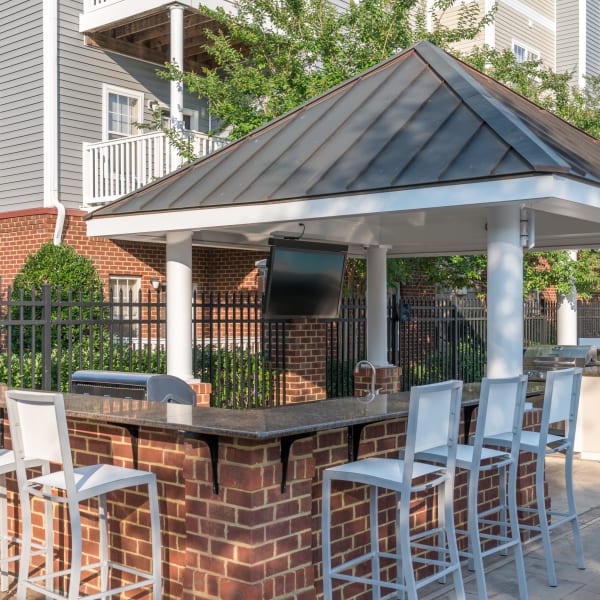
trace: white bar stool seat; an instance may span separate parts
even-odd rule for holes
[[[480,600],[488,599],[483,559],[488,556],[500,552],[505,554],[509,548],[513,548],[519,589],[520,600],[527,600],[528,595],[517,510],[516,489],[518,474],[519,447],[527,386],[527,377],[523,375],[517,377],[497,379],[484,378],[482,382],[475,435],[472,439],[472,445],[459,444],[457,450],[456,467],[468,471],[468,506],[468,531],[457,530],[457,534],[468,535],[468,551],[458,553],[468,558],[471,569],[475,571],[478,596]],[[499,485],[497,502],[486,489],[486,501],[489,505],[483,510],[479,510],[479,492],[480,474],[496,470],[499,474]],[[417,459],[445,464],[447,459],[446,448],[437,448],[417,454]],[[501,435],[509,446],[507,451],[487,447],[488,436]],[[486,547],[482,549],[482,541],[486,542]]]
[[[584,555],[573,491],[573,462],[574,446],[582,373],[582,368],[571,368],[554,371],[548,371],[546,378],[541,424],[539,431],[521,431],[520,450],[534,453],[536,457],[536,477],[535,481],[536,501],[536,508],[518,506],[522,514],[537,514],[538,524],[533,525],[520,522],[520,528],[541,534],[549,586],[557,587],[557,581],[550,534],[553,529],[567,523],[571,524],[575,544],[577,565],[579,569],[585,569]],[[558,452],[565,453],[565,487],[568,506],[567,512],[547,509],[545,505],[545,456]],[[506,434],[492,437],[491,441],[500,445],[508,443]],[[564,434],[551,433],[551,424],[564,424]]]
[[[28,589],[43,594],[48,598],[75,600],[87,598],[106,598],[117,595],[122,596],[123,592],[151,586],[154,600],[161,600],[161,534],[156,475],[150,472],[107,464],[73,467],[64,403],[62,394],[16,390],[7,390],[6,401],[15,460],[22,519],[23,538],[16,600],[25,600]],[[107,499],[106,493],[135,486],[148,486],[152,554],[149,572],[109,560]],[[70,561],[66,569],[30,575],[30,560],[32,553],[32,526],[31,497],[41,498],[48,507],[55,502],[67,506],[71,537]],[[79,504],[91,498],[98,498],[100,560],[95,563],[82,565],[82,526]],[[31,457],[58,464],[62,470],[28,478],[26,461]],[[80,587],[82,573],[90,570],[100,574],[100,593],[81,595]],[[111,572],[126,572],[133,581],[111,589],[108,587]],[[54,580],[68,576],[68,590],[62,592],[55,590]],[[52,534],[52,518],[44,522],[46,533]]]
[[[454,485],[454,466],[458,434],[462,388],[462,381],[450,381],[437,384],[414,387],[411,390],[405,449],[400,458],[369,458],[325,469],[323,473],[322,534],[323,582],[325,600],[332,600],[332,580],[359,582],[372,587],[372,597],[377,600],[381,598],[382,589],[393,590],[394,597],[402,597],[405,592],[410,600],[417,600],[417,590],[434,581],[452,574],[457,598],[464,599],[464,589],[454,528],[453,509]],[[331,485],[333,481],[345,481],[369,485],[369,515],[370,547],[367,553],[333,566],[331,552]],[[411,533],[411,501],[415,492],[434,490],[439,487],[442,504],[438,504],[438,526],[415,534]],[[396,552],[384,552],[379,549],[378,488],[395,491],[396,495]],[[440,445],[448,446],[448,464],[444,467],[415,461],[415,452]],[[396,581],[382,580],[381,558],[396,563]],[[434,574],[417,581],[414,572],[415,564],[434,565]],[[357,575],[353,568],[366,561],[370,561],[371,577]],[[418,556],[412,556],[412,548],[420,550]],[[431,538],[438,543],[430,543]]]

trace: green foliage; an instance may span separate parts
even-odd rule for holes
[[[438,382],[452,378],[457,378],[467,382],[481,381],[484,376],[484,370],[486,349],[481,339],[471,338],[458,343],[456,351],[458,356],[457,373],[452,366],[453,354],[446,348],[433,348],[420,360],[412,362],[409,368],[403,372],[402,381],[402,389],[407,390],[413,385],[421,385]]]
[[[596,138],[600,138],[600,77],[595,76],[586,77],[586,84],[583,89],[571,84],[572,72],[555,73],[539,60],[519,62],[510,50],[501,51],[484,46],[473,50],[470,54],[462,58],[477,69],[489,75],[540,106],[550,111]]]
[[[588,299],[599,290],[600,272],[600,253],[596,250],[579,250],[577,260],[573,260],[567,251],[559,251],[539,253],[529,253],[525,255],[524,265],[525,273],[525,294],[536,291],[554,287],[559,294],[567,295],[571,293],[571,289],[574,283],[580,298]]]
[[[267,406],[272,403],[272,395],[275,389],[276,370],[270,367],[268,355],[256,354],[238,347],[229,349],[210,346],[196,348],[196,365],[195,372],[201,380],[212,384],[211,405],[223,408],[253,408]]]
[[[102,288],[102,281],[92,260],[77,253],[73,247],[66,244],[55,245],[51,242],[45,242],[38,251],[28,256],[22,268],[13,281],[13,297],[17,297],[22,289],[25,297],[31,297],[32,290],[39,294],[43,285],[50,285],[53,291],[53,298],[57,297],[59,288],[61,292],[61,296],[65,298],[70,290],[94,290],[98,296]]]
[[[167,70],[159,73],[165,79],[182,80],[189,91],[208,100],[211,114],[221,121],[221,126],[231,138],[236,139],[372,66],[421,39],[428,39],[440,46],[462,39],[472,39],[492,17],[492,13],[481,17],[476,2],[460,2],[456,0],[436,0],[431,8],[432,14],[443,12],[453,6],[458,7],[460,14],[456,28],[448,28],[434,18],[434,32],[426,29],[426,4],[421,0],[366,0],[351,2],[347,10],[339,10],[328,0],[240,0],[235,4],[237,13],[232,15],[221,8],[214,10],[202,5],[199,10],[216,21],[217,27],[203,30],[208,40],[202,47],[214,64],[198,73],[181,72],[177,65],[167,65]]]

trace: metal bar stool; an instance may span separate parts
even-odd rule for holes
[[[534,453],[536,457],[536,507],[517,507],[524,514],[537,514],[539,524],[532,525],[521,522],[519,528],[540,533],[542,538],[549,586],[556,587],[557,581],[550,536],[551,530],[566,523],[571,523],[575,546],[578,569],[585,569],[584,555],[573,491],[573,465],[574,443],[582,373],[581,367],[547,372],[540,430],[535,432],[524,430],[521,435],[520,450]],[[565,484],[568,507],[568,512],[545,509],[545,457],[556,452],[565,453]],[[490,441],[496,444],[508,444],[507,435],[492,436]],[[550,429],[552,424],[564,424],[564,432]]]
[[[160,521],[156,477],[154,473],[107,464],[73,467],[64,403],[62,394],[13,390],[5,392],[18,482],[22,518],[23,537],[16,600],[25,600],[28,589],[56,599],[105,598],[131,590],[151,586],[154,600],[161,599],[161,552]],[[147,572],[109,560],[107,502],[106,495],[110,492],[135,486],[148,486],[152,552],[151,570]],[[32,552],[32,524],[31,503],[32,497],[41,498],[47,506],[55,502],[67,506],[71,535],[71,548],[68,568],[39,575],[30,575],[30,560]],[[100,562],[82,565],[82,526],[79,504],[92,498],[98,498]],[[26,471],[28,457],[36,457],[61,466],[62,470],[31,477]],[[100,593],[80,596],[81,571],[95,570],[100,576]],[[109,589],[109,575],[113,572],[125,572],[133,582]],[[67,594],[55,590],[52,581],[68,576],[69,581]],[[52,533],[52,518],[43,523],[47,532]]]
[[[18,537],[8,535],[8,517],[7,496],[6,475],[16,470],[14,451],[7,449],[0,449],[0,572],[0,591],[4,592],[8,590],[9,584],[9,563],[16,562],[19,558],[18,554],[9,555],[9,545],[17,544],[21,541]],[[49,534],[43,545],[35,545],[36,549],[32,554],[37,555],[41,554],[45,556],[47,569],[52,563],[52,547]],[[26,464],[26,469],[41,468],[43,473],[49,473],[49,465],[47,461],[30,459]],[[46,512],[46,518],[51,513],[48,506]]]
[[[382,588],[407,593],[409,600],[417,599],[417,590],[433,581],[452,575],[458,599],[464,598],[464,590],[456,541],[453,515],[454,475],[462,390],[462,381],[449,381],[436,384],[415,387],[411,389],[405,449],[399,459],[381,458],[369,458],[325,469],[323,475],[322,542],[324,598],[332,600],[332,579],[362,583],[372,586],[374,599],[380,599]],[[331,485],[334,480],[369,485],[369,508],[370,549],[367,553],[332,567],[331,544]],[[434,490],[439,487],[442,504],[438,505],[439,525],[411,535],[410,518],[411,500],[414,494],[426,490]],[[380,552],[378,530],[378,488],[396,491],[396,552]],[[415,461],[415,453],[437,446],[447,446],[449,459],[444,467]],[[396,565],[396,581],[385,581],[381,579],[380,558],[392,560]],[[433,574],[416,582],[414,564],[429,564],[436,568]],[[355,574],[354,567],[370,560],[371,578]],[[412,557],[412,548],[420,550],[419,556]]]
[[[468,551],[458,553],[468,558],[470,568],[475,571],[478,596],[481,600],[488,599],[483,559],[494,553],[506,553],[509,548],[513,547],[516,567],[520,600],[527,600],[528,596],[518,518],[516,498],[516,485],[518,474],[519,447],[527,386],[527,377],[523,375],[510,378],[494,379],[486,378],[482,380],[476,431],[471,445],[459,444],[457,450],[456,467],[468,471],[468,531],[457,529],[457,533],[468,536]],[[479,511],[479,492],[480,474],[496,470],[499,475],[498,502]],[[445,446],[417,454],[416,458],[446,465],[447,453]],[[501,434],[510,444],[506,452],[486,445],[488,438]],[[482,549],[482,541],[487,542],[486,548]]]

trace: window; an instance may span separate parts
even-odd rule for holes
[[[139,294],[141,287],[141,277],[122,275],[111,275],[109,278],[109,290],[113,301],[112,316],[113,321],[118,321],[118,325],[116,331],[117,336],[121,338],[130,338],[139,336],[139,325],[137,321],[139,317]]]
[[[512,48],[513,53],[518,63],[529,61],[535,61],[541,58],[540,52],[536,50],[530,48],[518,42],[513,41]]]
[[[191,131],[198,131],[198,111],[188,110],[184,109],[183,114],[183,126],[184,130]],[[167,109],[163,109],[161,113],[162,119],[162,125],[164,129],[169,129],[171,126],[170,115],[170,111]]]
[[[103,103],[104,107],[103,120],[103,132],[104,138],[109,140],[132,136],[137,134],[137,130],[136,123],[141,123],[143,120],[143,94],[129,90],[105,85],[103,89]]]

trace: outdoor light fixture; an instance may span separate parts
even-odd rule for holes
[[[521,246],[530,249],[535,246],[535,211],[523,208],[522,207],[520,215],[520,232]]]
[[[166,286],[167,285],[165,283],[161,283],[158,279],[154,278],[150,279],[150,283],[153,289],[157,291],[162,288],[163,290]]]

